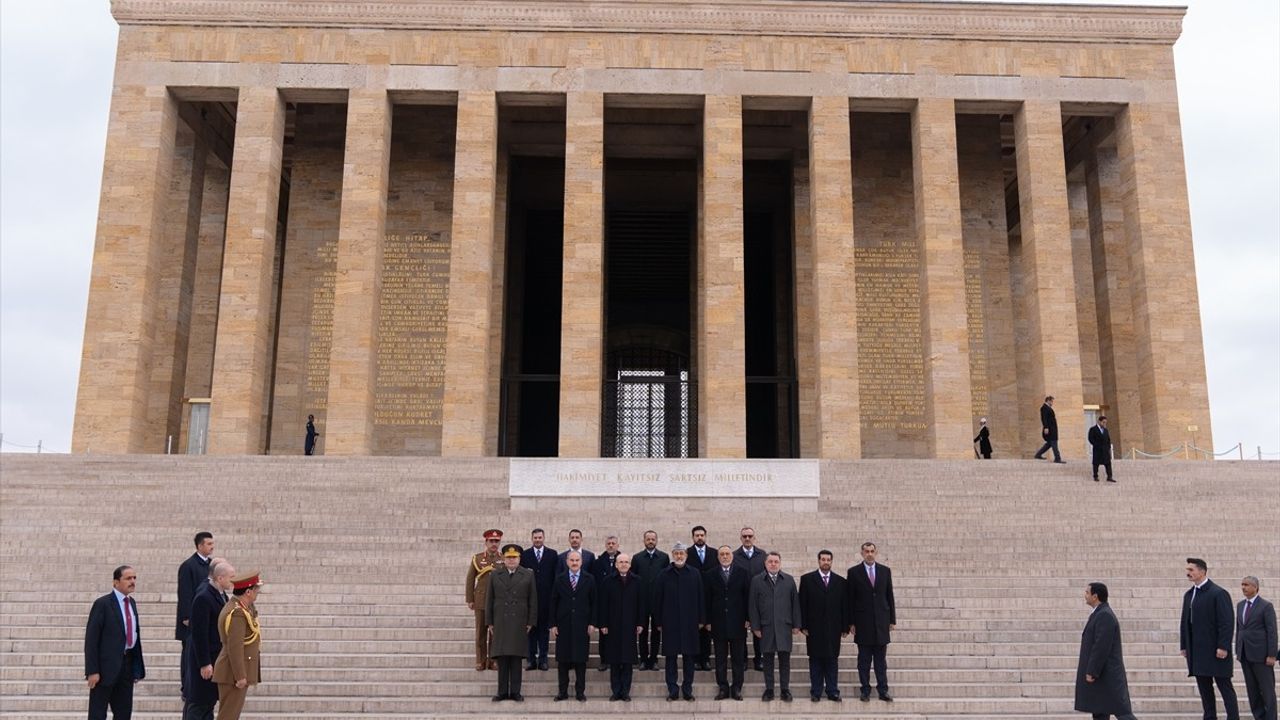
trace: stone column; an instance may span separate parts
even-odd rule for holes
[[[559,455],[563,457],[599,457],[603,369],[604,187],[604,93],[570,92],[567,97],[566,126],[564,226],[559,417]]]
[[[742,97],[738,96],[706,96],[704,108],[704,131],[701,181],[700,240],[697,250],[697,313],[699,429],[699,456],[709,458],[745,458],[746,448],[745,304],[744,294]]]
[[[493,246],[497,141],[497,105],[494,91],[460,90],[458,100],[453,210],[443,404],[442,456],[486,456],[496,451],[488,442],[488,399],[495,388],[489,383],[491,309],[494,250]]]
[[[830,459],[855,459],[861,456],[861,425],[859,391],[856,294],[854,290],[854,264],[852,162],[849,103],[847,97],[813,97],[809,121],[810,230],[813,240],[813,283],[818,415],[819,457]]]
[[[339,223],[326,418],[326,454],[341,455],[370,454],[373,448],[375,379],[377,366],[377,333],[381,292],[383,250],[385,235],[391,135],[391,106],[385,89],[351,89],[348,99],[340,219]]]
[[[912,115],[915,222],[921,255],[921,304],[926,410],[926,436],[932,458],[962,459],[971,457],[972,400],[963,243],[963,219],[961,211],[954,100],[921,97]]]
[[[1131,104],[1117,118],[1117,137],[1130,268],[1143,431],[1142,448],[1148,452],[1165,452],[1194,434],[1197,447],[1212,449],[1207,386],[1178,107],[1176,101],[1165,104]]]
[[[72,446],[73,452],[135,453],[164,451],[163,439],[147,435],[149,385],[156,317],[157,269],[167,258],[161,257],[174,153],[177,117],[176,103],[164,86],[115,86],[112,99],[80,372]]]
[[[1059,446],[1065,458],[1079,458],[1083,454],[1084,436],[1083,405],[1074,277],[1060,105],[1055,101],[1027,100],[1015,116],[1015,142],[1020,214],[1022,275],[1025,281],[1027,337],[1017,339],[1029,349],[1028,377],[1032,387],[1040,387],[1039,401],[1046,395],[1056,396],[1054,407],[1059,428]],[[1028,417],[1039,426],[1039,415],[1034,411]]]
[[[275,263],[285,108],[282,98],[274,87],[242,88],[239,94],[228,205],[220,303],[216,336],[208,452],[218,454],[255,454],[263,452],[272,343],[274,305],[272,273]]]
[[[1095,271],[1094,284],[1097,307],[1102,386],[1108,404],[1109,428],[1117,455],[1127,453],[1131,445],[1145,450],[1137,354],[1134,334],[1131,277],[1125,227],[1124,199],[1120,179],[1120,164],[1115,147],[1098,147],[1086,163],[1085,175],[1088,194],[1090,237]]]
[[[796,368],[798,383],[798,412],[800,447],[799,458],[815,458],[820,456],[818,424],[818,388],[816,380],[816,355],[813,250],[811,223],[809,168],[809,159],[806,153],[797,153],[792,163],[793,191],[793,233],[795,285],[795,316]]]

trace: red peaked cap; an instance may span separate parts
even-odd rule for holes
[[[242,589],[251,588],[261,584],[260,581],[259,573],[255,571],[250,574],[242,575],[233,579],[233,588],[237,590]]]

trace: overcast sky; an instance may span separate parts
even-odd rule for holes
[[[117,33],[107,0],[0,0],[0,427],[6,452],[43,441],[46,450],[67,451],[70,443]],[[1280,3],[1275,0],[1192,0],[1176,55],[1215,446],[1220,451],[1242,441],[1251,455],[1258,448],[1280,454],[1280,79]],[[1126,4],[1168,4],[1133,0]]]

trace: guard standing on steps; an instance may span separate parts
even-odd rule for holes
[[[485,618],[485,603],[490,580],[489,575],[501,562],[499,544],[503,534],[501,530],[491,529],[484,532],[485,550],[472,556],[467,572],[465,584],[465,601],[474,614],[475,628],[475,636],[476,670],[497,669],[497,663],[490,657],[488,631]]]

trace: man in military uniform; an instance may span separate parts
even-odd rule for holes
[[[532,570],[520,566],[522,549],[519,545],[509,544],[502,548],[503,566],[489,573],[490,582],[485,603],[486,621],[492,634],[491,652],[497,662],[498,690],[491,700],[495,702],[509,699],[518,702],[524,701],[521,693],[522,671],[521,662],[527,650],[528,633],[536,625],[538,614],[538,598]]]
[[[484,532],[485,550],[472,556],[468,567],[465,584],[465,599],[469,609],[473,610],[475,623],[475,634],[476,670],[497,669],[497,663],[490,656],[489,649],[488,630],[485,619],[485,603],[490,580],[489,574],[502,563],[498,549],[503,533],[497,529],[491,529]]]
[[[226,602],[218,617],[218,632],[223,645],[213,669],[213,680],[217,683],[219,694],[217,720],[239,720],[247,695],[248,687],[260,683],[260,628],[255,604],[261,585],[258,571],[252,571],[233,577],[233,597]]]

